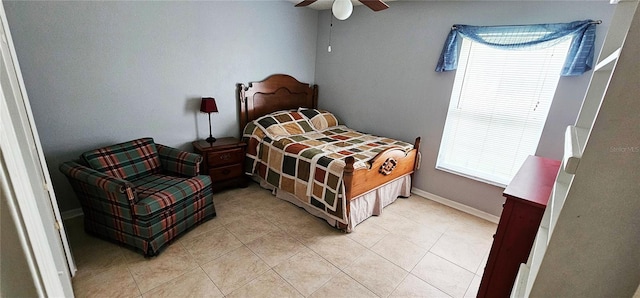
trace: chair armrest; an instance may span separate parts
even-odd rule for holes
[[[191,177],[199,175],[199,166],[203,159],[199,154],[187,152],[160,144],[156,144],[162,167],[164,171],[171,173]]]
[[[136,200],[135,192],[131,183],[125,180],[120,179],[100,172],[73,161],[61,163],[59,170],[67,177],[78,194],[89,198],[98,196],[109,201],[116,201],[121,204],[130,205]],[[95,189],[86,189],[87,186]]]

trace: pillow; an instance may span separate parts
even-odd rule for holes
[[[342,125],[342,124],[338,118],[330,112],[323,110],[312,109],[304,108],[299,108],[298,111],[308,118],[310,122],[316,130],[323,130],[333,126]]]
[[[278,111],[261,117],[253,121],[257,127],[261,128],[269,137],[276,139],[283,136],[287,136],[301,134],[312,131],[314,130],[311,124],[306,117],[297,111],[293,110],[294,111]]]

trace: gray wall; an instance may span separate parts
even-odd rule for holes
[[[495,215],[501,213],[502,189],[434,169],[454,76],[454,72],[436,74],[433,70],[449,27],[455,23],[483,25],[562,22],[591,18],[605,21],[598,28],[598,48],[607,29],[614,8],[607,1],[565,2],[460,1],[390,2],[390,9],[375,14],[361,5],[347,21],[334,21],[331,53],[326,52],[329,29],[329,11],[294,8],[290,2],[270,1],[139,2],[35,2],[9,1],[4,3],[38,130],[62,211],[80,207],[69,185],[56,168],[61,162],[75,158],[87,149],[150,135],[159,143],[190,150],[190,141],[208,136],[207,116],[198,112],[199,98],[206,95],[216,97],[220,112],[212,115],[213,134],[218,137],[238,135],[235,83],[259,80],[273,73],[288,73],[302,81],[314,82],[320,86],[320,106],[332,110],[354,128],[410,141],[422,135],[422,168],[415,176],[415,187]],[[581,77],[562,79],[537,153],[558,159],[562,151],[562,138],[565,126],[574,122],[589,79],[590,73]]]
[[[604,23],[598,26],[596,45],[599,50],[608,27],[614,7],[606,1],[594,2],[582,2],[464,1],[389,2],[390,9],[375,14],[365,7],[356,7],[351,17],[345,21],[334,20],[331,38],[332,52],[327,52],[330,15],[328,11],[321,12],[319,17],[315,83],[319,85],[319,105],[334,112],[355,129],[411,141],[417,136],[422,136],[422,167],[414,177],[414,187],[495,215],[500,215],[503,189],[434,169],[454,78],[455,72],[437,73],[434,70],[446,36],[453,24],[491,25],[563,22],[586,19],[601,19]],[[566,126],[574,123],[590,79],[591,72],[579,77],[561,78],[537,154],[542,156],[559,159],[562,153],[563,135]]]
[[[159,143],[191,150],[191,141],[208,137],[208,116],[198,112],[200,97],[215,96],[220,113],[212,115],[213,136],[238,136],[235,83],[260,80],[274,73],[288,73],[302,81],[314,81],[318,11],[296,8],[289,2],[272,1],[132,2],[113,2],[97,1],[85,2],[5,1],[4,5],[34,116],[60,206],[61,211],[79,208],[79,204],[68,183],[58,169],[60,162],[75,159],[82,151],[150,135]]]

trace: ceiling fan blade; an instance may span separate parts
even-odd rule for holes
[[[380,0],[359,0],[360,2],[374,11],[380,11],[389,8],[389,7],[387,4]]]
[[[309,5],[317,1],[318,0],[305,0],[295,5],[295,7],[304,7]]]

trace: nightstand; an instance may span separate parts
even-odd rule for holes
[[[243,165],[245,154],[245,149],[247,144],[233,137],[218,138],[215,142],[211,143],[201,140],[192,142],[195,152],[203,156],[203,161],[201,164],[201,174],[207,174],[211,177],[213,190],[216,191],[229,187],[247,187],[247,180],[243,172],[244,168]]]

